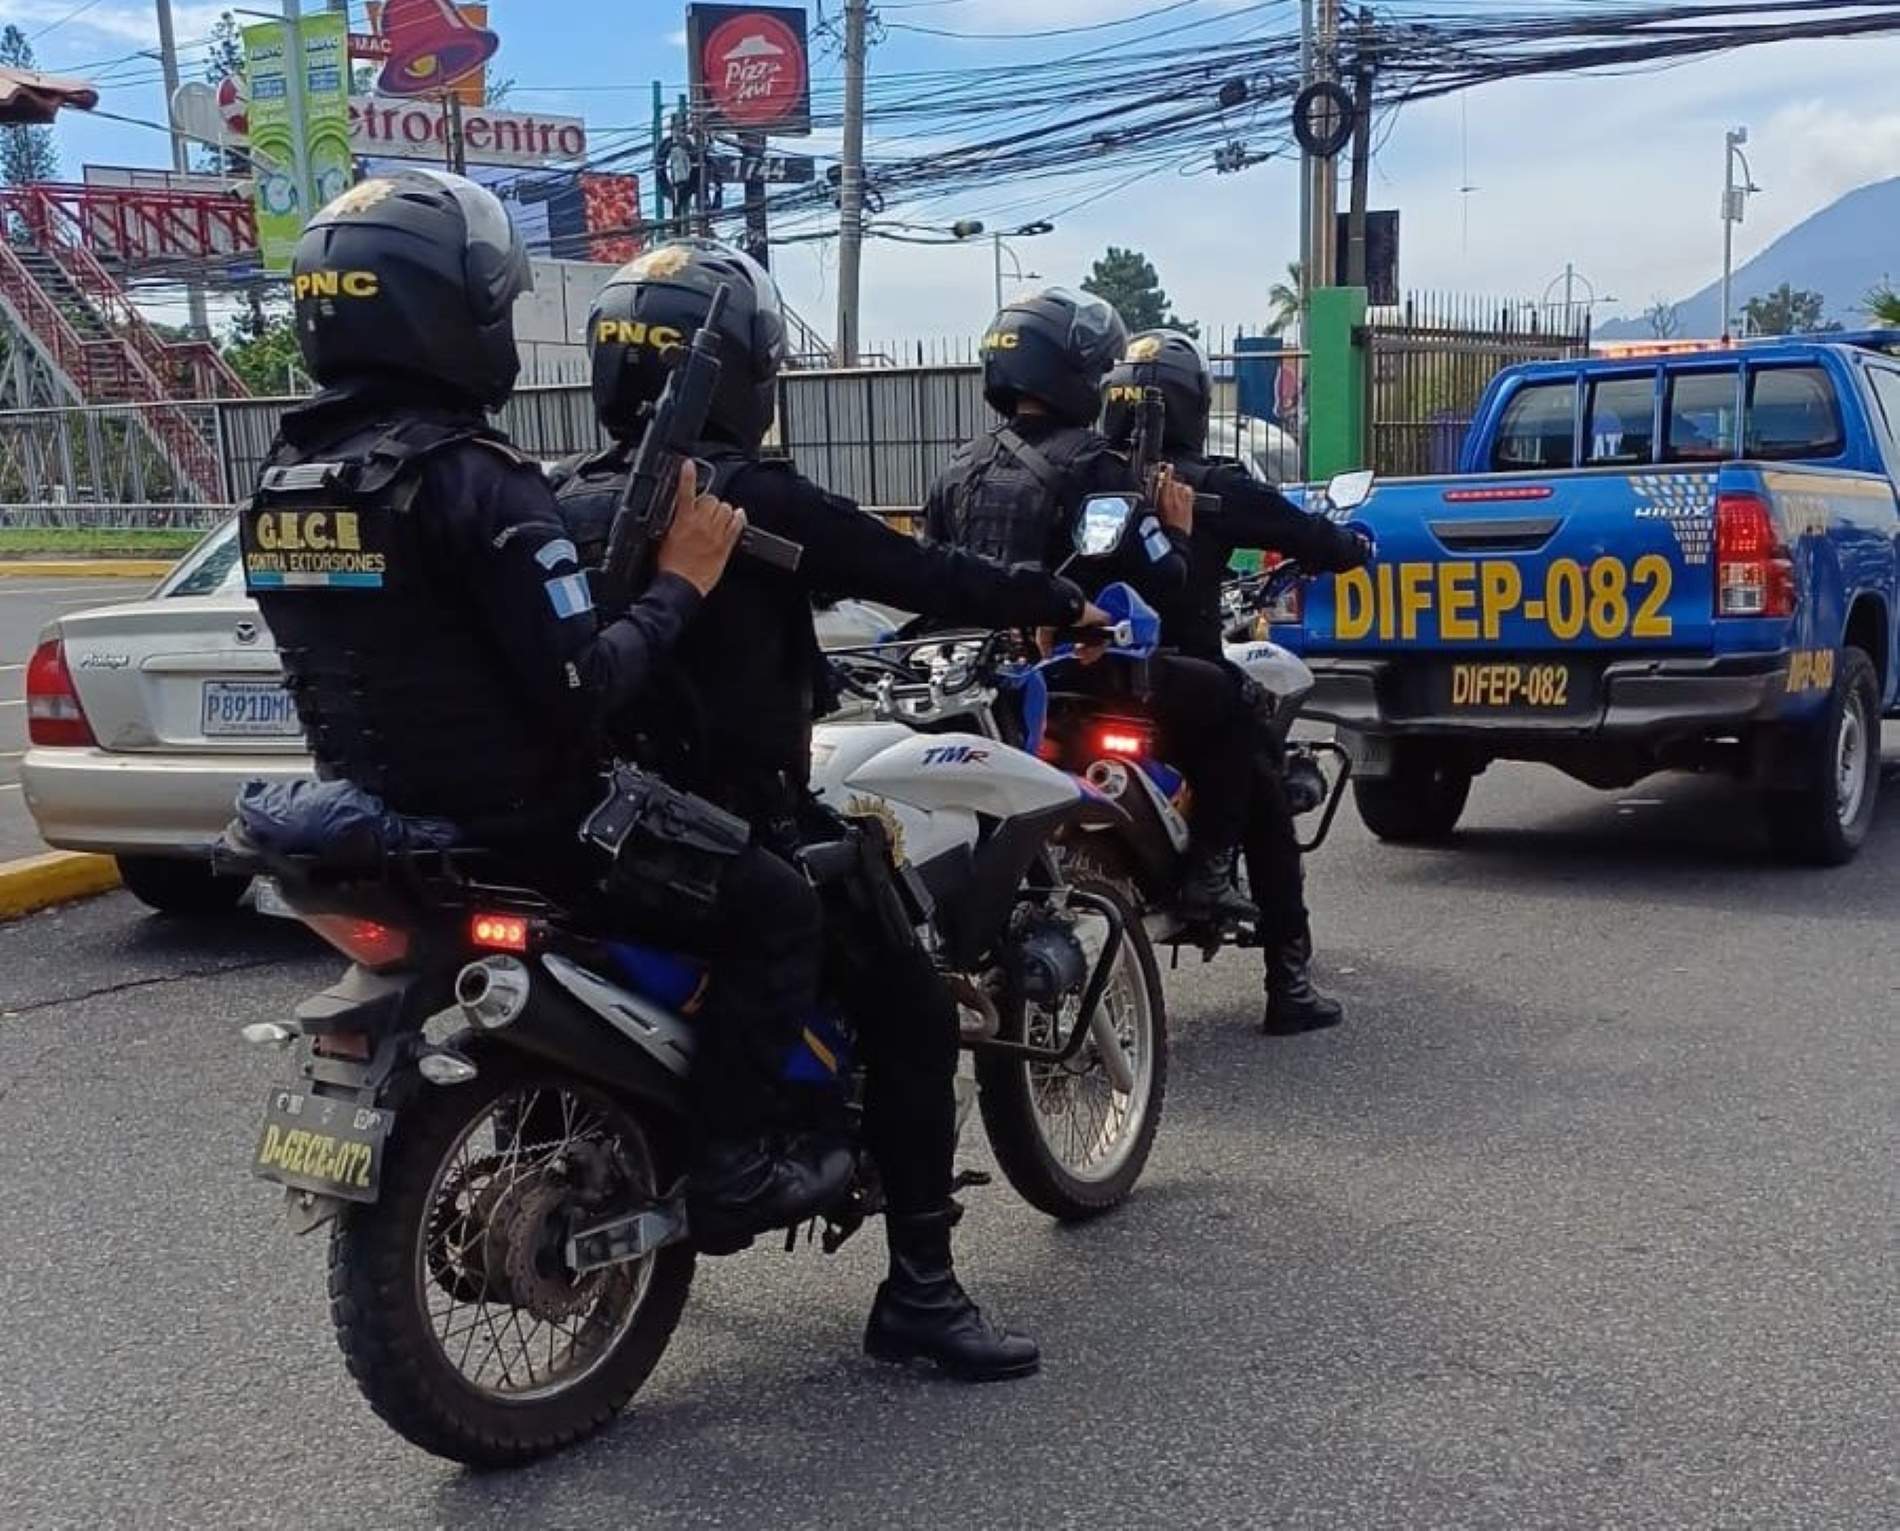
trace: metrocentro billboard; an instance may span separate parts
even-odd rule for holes
[[[543,166],[584,159],[587,147],[586,123],[581,118],[464,107],[461,117],[466,162],[471,164]],[[447,116],[441,102],[378,96],[352,98],[349,103],[349,136],[352,150],[358,155],[403,158],[446,164],[449,158]]]

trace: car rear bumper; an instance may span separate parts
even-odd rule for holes
[[[313,767],[306,756],[281,754],[199,756],[110,752],[95,748],[41,748],[29,749],[21,762],[22,793],[44,839],[56,848],[111,853],[190,855],[200,853],[230,822],[240,785],[255,778],[286,782],[310,776]]]
[[[1405,657],[1357,658],[1306,656],[1317,684],[1302,713],[1361,734],[1395,736],[1455,736],[1503,742],[1512,736],[1543,741],[1571,738],[1630,743],[1704,735],[1783,716],[1788,701],[1789,655],[1777,652],[1736,654],[1712,658],[1651,658],[1605,662],[1601,671],[1601,705],[1591,714],[1543,720],[1518,714],[1498,719],[1411,710],[1404,699],[1419,692],[1404,682],[1407,667],[1415,662]]]

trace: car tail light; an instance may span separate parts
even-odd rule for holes
[[[1755,493],[1726,493],[1719,496],[1716,507],[1716,611],[1718,616],[1783,617],[1793,614],[1795,603],[1794,572],[1790,551],[1783,540],[1770,503]]]
[[[342,914],[310,914],[302,916],[303,921],[327,942],[353,961],[374,971],[398,966],[407,957],[411,942],[410,932],[403,928],[387,926],[365,918]]]
[[[29,743],[38,746],[93,746],[97,743],[74,686],[60,639],[48,639],[38,646],[27,666],[25,684]]]
[[[470,926],[470,939],[473,946],[483,949],[525,954],[529,944],[529,921],[523,916],[497,913],[477,913],[472,916]]]
[[[1149,738],[1143,733],[1123,725],[1104,727],[1097,735],[1096,744],[1100,753],[1123,758],[1138,758],[1148,753]]]

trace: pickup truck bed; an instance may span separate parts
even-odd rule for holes
[[[1855,343],[1789,342],[1658,358],[1539,364],[1501,373],[1479,409],[1459,476],[1383,482],[1359,513],[1380,539],[1373,567],[1314,583],[1298,624],[1275,633],[1305,655],[1318,680],[1307,713],[1336,723],[1355,758],[1359,808],[1373,830],[1392,840],[1439,839],[1453,830],[1473,777],[1495,759],[1544,760],[1595,786],[1619,788],[1661,768],[1729,769],[1756,787],[1778,843],[1808,861],[1847,860],[1865,837],[1877,795],[1880,716],[1895,709],[1900,528],[1893,474],[1900,457],[1900,365],[1864,336]]]

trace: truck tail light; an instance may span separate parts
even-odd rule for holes
[[[97,743],[74,686],[60,639],[42,641],[30,659],[25,676],[26,704],[29,743],[38,746],[93,746]]]
[[[1768,501],[1757,494],[1734,492],[1721,494],[1717,500],[1715,538],[1716,608],[1717,616],[1784,617],[1794,614],[1795,586],[1793,560]]]

